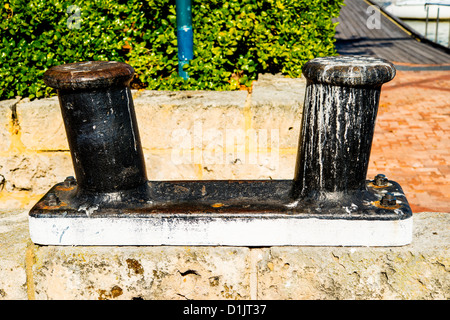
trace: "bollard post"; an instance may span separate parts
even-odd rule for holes
[[[316,199],[337,198],[366,189],[366,177],[379,100],[381,85],[391,80],[395,75],[395,69],[391,63],[385,60],[368,57],[348,57],[337,56],[312,59],[304,66],[303,73],[307,80],[307,84],[299,146],[294,181],[294,197]]]
[[[144,161],[131,92],[129,87],[134,71],[132,67],[124,63],[100,61],[90,61],[92,62],[71,63],[50,68],[44,75],[44,80],[47,85],[57,89],[63,118],[71,154],[79,192],[90,193],[99,193],[116,192],[136,188],[146,183],[147,179]]]

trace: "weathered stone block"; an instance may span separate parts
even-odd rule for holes
[[[60,110],[58,98],[57,96],[49,98],[30,101],[26,98],[17,104],[17,108],[18,120],[20,125],[21,135],[21,140],[25,147],[30,150],[69,150],[63,121]]]
[[[0,213],[0,300],[20,300],[27,299],[27,290],[26,261],[28,252],[26,247],[29,243],[28,229],[27,212],[18,210],[2,210]]]
[[[19,98],[13,99],[0,101],[0,152],[6,151],[10,148],[11,142],[11,133],[12,117],[12,113],[11,106],[18,102]]]
[[[303,104],[306,85],[306,81],[304,77],[298,78],[288,78],[280,74],[260,74],[257,81],[253,83],[252,96],[252,101],[251,103],[253,107],[260,106],[270,106],[274,107],[285,106],[294,106],[301,107]]]
[[[70,175],[74,175],[70,153],[68,151],[64,152],[46,152],[13,154],[5,157],[0,157],[0,173],[5,178],[4,191],[8,192],[15,191],[28,191],[36,194],[48,192],[46,191],[55,184],[64,180],[64,178]]]
[[[269,139],[267,146],[270,147],[271,143],[271,139],[278,139],[280,148],[296,148],[298,144],[299,140],[302,112],[301,106],[293,105],[274,106],[270,105],[259,105],[257,106],[252,106],[251,109],[253,121],[253,129],[267,135]],[[272,132],[277,136],[272,136]]]
[[[134,101],[142,144],[144,149],[194,148],[205,148],[218,134],[224,136],[227,129],[244,129],[244,118],[242,112],[247,96],[247,92],[205,92],[201,91],[189,92],[174,92],[144,91],[137,94]]]
[[[32,268],[36,299],[249,299],[249,248],[213,247],[52,247],[36,247],[34,249],[36,261]]]
[[[414,216],[415,226],[413,244],[402,247],[390,247],[384,248],[368,247],[273,247],[267,250],[258,263],[258,299],[450,299],[450,256],[449,252],[450,234],[449,230],[450,214],[426,213],[421,213]]]
[[[221,180],[270,179],[292,179],[294,175],[296,156],[296,152],[290,152],[293,150],[281,150],[281,153],[260,152],[253,154],[243,154],[243,157],[236,153],[231,161],[227,161],[226,156],[222,153],[215,154],[215,157],[208,157],[211,153],[207,150],[198,150],[190,152],[186,150],[174,149],[157,152],[154,150],[145,152],[145,158],[148,180]],[[196,152],[201,161],[194,161],[196,156]]]

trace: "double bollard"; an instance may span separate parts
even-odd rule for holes
[[[331,245],[396,245],[409,243],[412,213],[399,184],[384,178],[383,182],[366,180],[369,159],[382,84],[391,80],[395,75],[395,67],[387,60],[365,57],[339,57],[314,58],[304,66],[303,73],[307,81],[306,93],[295,174],[293,180],[249,181],[147,181],[143,153],[129,84],[134,70],[123,62],[83,62],[53,67],[45,73],[44,80],[47,85],[57,89],[77,182],[57,184],[30,212],[30,225],[35,226],[34,234],[37,242],[56,242],[39,236],[39,228],[45,229],[47,219],[55,228],[75,230],[72,239],[55,244],[165,244],[284,245],[288,244]],[[380,221],[391,221],[393,226],[380,225],[380,234],[353,240],[366,228],[375,230]],[[400,227],[402,236],[384,242],[377,237],[385,237],[390,227],[395,234]],[[287,235],[271,239],[265,232],[267,228]],[[113,242],[113,233],[124,235],[123,241]],[[104,231],[101,237],[92,236],[98,228]],[[313,235],[317,228],[321,229],[319,237]],[[55,227],[55,217],[62,223]],[[110,222],[111,230],[104,230]],[[246,229],[251,236],[244,235]]]

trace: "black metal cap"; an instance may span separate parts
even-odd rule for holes
[[[390,62],[384,59],[365,56],[331,56],[312,59],[305,64],[302,71],[305,77],[314,83],[321,83],[342,86],[373,86],[380,85],[393,79],[396,72],[394,65]]]
[[[46,71],[44,75],[44,81],[46,85],[58,89],[73,90],[102,88],[117,85],[128,85],[132,78],[135,70],[129,65],[125,63],[113,61],[86,61],[88,62],[71,63],[53,67]]]

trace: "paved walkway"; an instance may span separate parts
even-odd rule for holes
[[[446,64],[446,70],[450,70],[450,55],[449,51],[442,48],[437,48],[426,41],[418,41],[413,38],[421,36],[407,26],[403,26],[393,20],[394,18],[387,15],[379,10],[378,7],[371,6],[371,2],[362,0],[345,0],[345,4],[341,9],[339,18],[336,19],[339,23],[336,29],[336,48],[339,53],[345,55],[365,55],[376,56],[387,59],[395,63],[433,64],[441,65],[442,70]],[[400,68],[404,67],[399,65]]]
[[[414,212],[428,211],[439,212],[450,212],[450,71],[398,71],[395,80],[383,85],[368,174],[370,178],[379,173],[384,173],[388,178],[398,182],[402,187]]]

